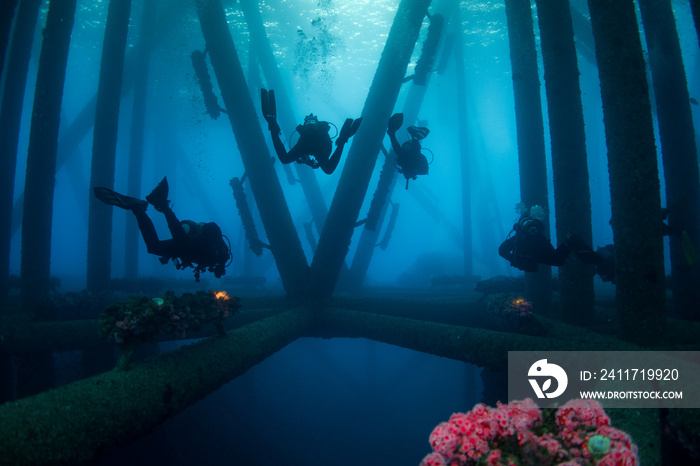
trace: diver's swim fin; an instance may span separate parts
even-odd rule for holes
[[[345,120],[345,121],[340,131],[339,136],[336,142],[337,145],[346,143],[357,131],[362,121],[362,117],[355,120],[349,118]]]
[[[395,133],[402,126],[403,122],[403,113],[397,113],[393,115],[392,116],[388,123],[388,133]]]
[[[276,102],[274,90],[269,90],[268,93],[268,114],[272,116],[272,117],[276,119]]]
[[[354,120],[350,129],[350,134],[349,132],[348,138],[353,136],[357,131],[358,130],[363,119],[362,117],[359,118]]]
[[[168,209],[169,205],[168,199],[169,189],[167,178],[165,176],[146,198],[149,203],[154,206],[154,208],[160,212],[163,212]]]
[[[148,205],[146,201],[136,198],[122,195],[110,189],[103,187],[94,187],[94,193],[98,200],[99,200],[105,204],[114,206],[129,210],[141,210],[145,211]]]
[[[263,115],[268,124],[268,129],[272,132],[279,134],[280,130],[279,126],[276,121],[276,106],[274,90],[268,90],[261,88],[261,107]]]

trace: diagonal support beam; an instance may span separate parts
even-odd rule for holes
[[[219,0],[195,0],[200,23],[225,106],[228,110],[228,115],[270,245],[283,285],[289,296],[298,297],[304,295],[308,273],[308,265],[281,186],[273,165],[245,79],[243,71],[227,24],[224,10]]]
[[[402,0],[400,4],[393,23],[362,113],[363,122],[353,141],[314,256],[310,271],[309,296],[324,299],[332,294],[349,248],[356,221],[364,199],[386,129],[387,123],[395,105],[407,67],[429,4],[431,0]]]
[[[163,355],[133,367],[126,371],[112,371],[15,402],[8,402],[0,406],[0,464],[92,464],[101,453],[124,446],[257,364],[309,331],[313,322],[312,311],[289,311],[228,333],[227,338],[211,338]]]
[[[242,0],[238,3],[245,16],[251,38],[251,46],[256,52],[269,87],[275,90],[279,121],[283,130],[291,131],[298,124],[285,85],[274,56],[273,51],[266,33],[262,17],[259,10],[259,0]],[[305,165],[294,164],[301,185],[315,224],[320,231],[325,221],[328,210],[324,200],[322,192],[314,170]]]

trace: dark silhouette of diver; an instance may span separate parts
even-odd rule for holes
[[[590,247],[579,237],[575,233],[569,232],[565,241],[555,249],[544,233],[544,223],[530,211],[523,213],[504,242],[498,248],[499,255],[509,261],[512,266],[527,272],[537,272],[539,263],[554,266],[559,266],[563,265],[569,254],[573,252],[583,262],[587,264],[596,264],[602,261]],[[540,206],[533,206],[534,209]]]
[[[564,263],[570,252],[570,248],[564,243],[555,249],[544,233],[544,224],[536,218],[524,215],[513,227],[511,233],[499,247],[499,255],[509,261],[512,266],[527,272],[536,272],[539,264],[559,266]]]
[[[429,164],[425,156],[421,152],[422,148],[420,142],[423,139],[429,134],[429,130],[424,127],[410,126],[406,129],[412,138],[401,145],[396,138],[396,131],[402,126],[403,120],[403,113],[396,113],[389,119],[387,134],[389,135],[392,147],[397,156],[398,171],[403,174],[406,179],[406,189],[408,189],[408,184],[411,179],[415,180],[418,175],[428,175]]]
[[[200,223],[189,220],[179,221],[170,206],[168,199],[168,184],[165,176],[152,192],[143,200],[123,195],[105,187],[94,187],[94,194],[103,203],[131,211],[134,215],[149,253],[160,256],[160,262],[165,265],[171,258],[178,269],[193,267],[196,281],[199,282],[200,273],[206,270],[212,272],[218,278],[225,274],[225,269],[230,258],[230,248],[224,241],[222,233],[217,223]],[[146,212],[149,202],[158,212],[163,212],[173,239],[159,240],[153,224]]]
[[[315,169],[319,167],[327,174],[332,174],[338,165],[345,143],[355,134],[361,124],[362,118],[355,119],[346,119],[335,142],[336,148],[331,156],[332,140],[328,133],[330,129],[330,123],[325,121],[319,121],[317,116],[310,114],[304,118],[304,124],[297,125],[296,130],[299,134],[299,139],[289,151],[286,150],[280,138],[280,128],[276,120],[276,107],[274,90],[261,89],[261,103],[263,115],[268,124],[274,147],[280,161],[285,164],[293,162],[306,164]]]

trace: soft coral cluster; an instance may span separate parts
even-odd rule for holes
[[[494,408],[478,403],[470,412],[453,414],[447,422],[443,422],[435,427],[429,438],[433,451],[424,458],[420,466],[504,465],[565,465],[634,466],[638,464],[637,447],[632,443],[628,434],[610,426],[610,420],[599,403],[593,400],[573,400],[560,407],[551,416],[549,412],[543,417],[542,412],[530,398],[505,404],[500,403]]]

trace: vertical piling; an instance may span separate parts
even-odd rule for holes
[[[555,211],[556,217],[556,236],[559,243],[566,241],[568,232],[574,232],[590,245],[592,241],[591,205],[583,114],[576,49],[569,3],[558,0],[536,0],[541,37],[545,84],[548,106],[551,143]],[[594,310],[593,266],[584,264],[572,253],[566,263],[559,268],[558,278],[562,318],[567,322],[580,324],[592,319]]]
[[[612,225],[615,245],[617,286],[616,295],[621,327],[626,338],[641,344],[648,344],[656,341],[665,330],[665,285],[661,223],[660,189],[649,92],[633,0],[588,0],[601,85],[611,191]]]
[[[668,218],[673,302],[675,314],[682,319],[700,320],[700,307],[697,301],[697,291],[700,287],[700,264],[687,252],[688,244],[694,245],[696,249],[700,249],[700,175],[698,169],[698,157],[686,75],[672,6],[670,0],[638,0],[645,32],[655,98],[661,144]]]
[[[514,92],[520,183],[521,200],[526,206],[540,205],[548,211],[548,196],[544,134],[544,127],[540,94],[540,86],[533,23],[530,0],[505,0]],[[526,294],[540,312],[548,313],[550,308],[551,294],[551,267],[539,264],[539,272],[525,273]],[[545,233],[549,235],[549,221],[545,219]]]
[[[56,159],[59,127],[68,53],[77,0],[55,0],[50,3],[44,30],[35,90],[28,150],[25,186],[25,207],[22,224],[21,267],[21,298],[24,311],[38,317],[43,308],[42,302],[48,298],[50,287],[51,232],[52,228]],[[48,389],[53,383],[53,359],[50,352],[40,351],[18,357],[17,392],[19,396],[26,396]]]
[[[96,107],[90,183],[87,252],[87,288],[92,291],[107,289],[111,276],[111,248],[113,207],[104,204],[94,197],[92,190],[96,187],[113,188],[115,167],[118,122],[124,65],[124,59],[130,12],[131,0],[111,0],[109,6],[102,52]]]
[[[18,144],[22,109],[33,38],[41,0],[23,0],[17,10],[15,24],[7,62],[7,66],[0,110],[0,165],[0,301],[8,296],[11,240],[14,232],[11,226],[14,212],[13,204]]]
[[[153,45],[153,32],[156,0],[145,0],[143,6],[141,24],[134,67],[135,75],[132,116],[131,120],[128,171],[128,187],[127,191],[130,196],[139,197],[142,177],[143,150],[147,108],[147,95],[150,57]],[[138,273],[138,245],[140,241],[140,234],[134,216],[130,215],[126,218],[125,233],[125,273],[127,277],[136,277]]]
[[[21,269],[22,282],[21,287],[22,300],[29,312],[33,312],[33,308],[39,300],[47,296],[50,289],[51,231],[53,215],[53,203],[58,135],[68,53],[76,5],[76,0],[56,0],[50,4],[45,27],[43,31],[43,39],[36,84],[27,157],[27,165],[25,185],[25,207],[22,224]]]
[[[472,216],[471,201],[472,197],[471,186],[471,165],[468,136],[468,131],[459,131],[458,135],[461,184],[463,251],[464,277],[473,276],[473,253]],[[465,74],[464,47],[464,37],[459,4],[456,4],[453,20],[454,24],[453,31],[455,35],[453,54],[454,58],[457,90],[456,91],[456,99],[458,123],[458,128],[467,128],[469,123],[467,113],[467,84]]]

